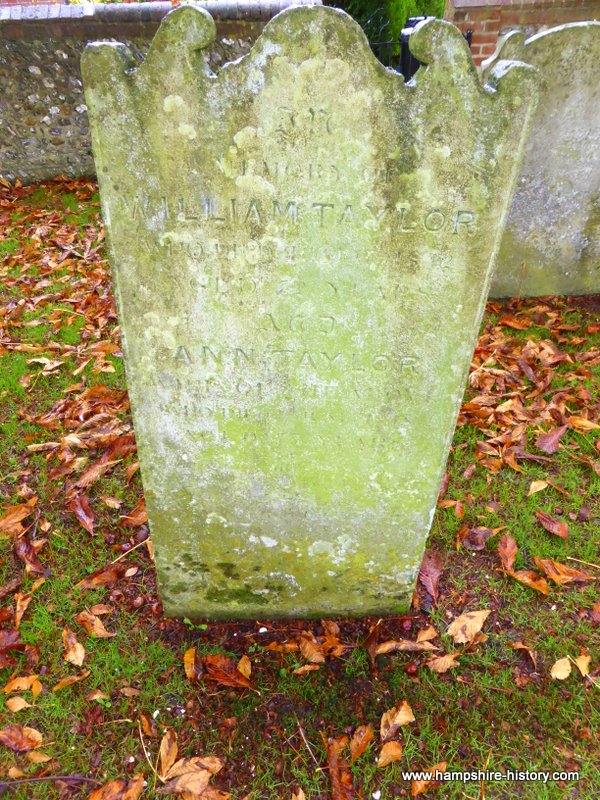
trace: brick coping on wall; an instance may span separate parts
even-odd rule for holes
[[[32,5],[18,4],[0,5],[0,36],[10,39],[19,38],[88,38],[92,30],[102,28],[108,35],[117,29],[131,35],[136,35],[136,27],[158,25],[164,16],[175,7],[171,2],[109,3],[90,3],[78,5],[66,5],[59,3]],[[205,0],[189,4],[205,8],[215,19],[220,33],[233,33],[246,24],[258,23],[263,24],[281,11],[291,6],[306,5],[322,5],[320,0]]]

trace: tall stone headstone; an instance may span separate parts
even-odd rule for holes
[[[496,54],[483,65],[484,74],[500,59],[517,59],[535,66],[540,72],[540,96],[512,206],[500,250],[490,293],[493,297],[557,294],[573,295],[600,292],[600,22],[589,21],[568,24],[545,31],[526,40],[520,32],[511,33],[500,45]]]
[[[179,7],[165,19],[143,64],[136,64],[124,46],[100,42],[85,50],[83,70],[120,317],[127,376],[160,587],[168,615],[239,617],[380,613],[404,610],[410,601],[430,525],[488,289],[489,278],[532,107],[533,69],[501,63],[483,90],[462,35],[450,24],[436,21],[421,28],[411,40],[414,54],[427,65],[410,85],[377,63],[360,28],[345,13],[329,8],[297,8],[282,13],[269,24],[248,56],[211,75],[201,55],[215,34],[210,15],[193,7]]]

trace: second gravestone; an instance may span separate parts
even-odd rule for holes
[[[344,13],[328,8],[294,8],[273,19],[246,58],[210,75],[201,54],[214,35],[213,19],[200,9],[183,6],[164,20],[144,63],[138,66],[124,46],[100,42],[85,50],[83,69],[120,318],[128,382],[161,593],[168,615],[239,617],[384,613],[404,610],[409,604],[426,541],[486,297],[490,274],[531,112],[532,68],[502,63],[482,90],[462,35],[448,23],[432,22],[410,39],[414,54],[427,65],[410,86],[376,61],[360,28]]]

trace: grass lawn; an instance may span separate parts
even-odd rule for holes
[[[157,594],[96,189],[90,181],[58,181],[35,187],[0,187],[0,689],[0,792],[12,800],[84,798],[114,780],[97,798],[159,798],[169,758],[158,759],[160,743],[177,741],[179,757],[216,756],[223,763],[203,797],[243,800],[407,797],[484,798],[591,798],[600,796],[599,702],[600,698],[599,604],[600,552],[600,296],[489,302],[429,544],[430,562],[442,572],[438,584],[420,580],[411,612],[401,617],[324,621],[218,623],[164,619]],[[447,782],[440,786],[420,786],[402,774],[446,762],[448,770],[578,772],[580,780]],[[415,718],[391,737],[395,762],[379,767],[381,716],[406,700]],[[448,626],[469,611],[489,611],[480,631],[456,643]],[[351,738],[370,725],[375,737],[353,763],[342,736]],[[375,652],[384,642],[418,641],[431,643],[409,651]],[[559,563],[560,584],[548,579],[549,559]],[[435,657],[455,654],[445,671]]]

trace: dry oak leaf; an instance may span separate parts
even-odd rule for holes
[[[509,534],[505,534],[498,543],[498,552],[504,568],[508,572],[512,571],[515,559],[518,552],[518,548],[515,539]]]
[[[568,538],[569,528],[567,523],[561,520],[557,520],[547,513],[538,509],[535,513],[537,519],[545,530],[561,538]]]
[[[380,737],[383,742],[394,737],[401,727],[415,721],[412,710],[409,704],[406,700],[402,700],[382,715],[380,726]]]
[[[116,636],[116,633],[108,631],[100,619],[89,611],[83,611],[76,615],[75,620],[83,627],[84,627],[88,634],[97,638],[110,638]]]
[[[24,727],[18,724],[10,724],[0,730],[0,743],[12,750],[16,752],[26,752],[35,749],[40,746],[43,740],[42,734],[36,729],[29,727]]]
[[[402,759],[403,750],[402,745],[396,741],[389,741],[383,744],[377,763],[377,767],[381,768],[398,761]]]
[[[238,669],[234,660],[223,655],[222,654],[203,656],[202,662],[206,668],[206,678],[213,680],[222,685],[238,688],[248,688],[256,691],[248,679]]]
[[[325,655],[322,647],[315,639],[313,634],[302,633],[299,638],[299,645],[300,651],[305,659],[310,662],[318,664],[325,662]]]
[[[425,770],[432,776],[432,779],[424,780],[412,780],[411,785],[411,797],[415,797],[423,793],[428,789],[438,785],[439,781],[435,781],[435,775],[437,772],[444,773],[447,767],[447,762],[440,762]]]
[[[79,675],[75,675],[69,676],[59,681],[52,689],[53,692],[57,692],[64,688],[84,680],[91,674],[91,670],[88,669]]]
[[[138,800],[144,788],[144,775],[138,774],[130,781],[123,779],[119,779],[110,781],[102,787],[93,791],[86,800]]]
[[[472,642],[481,629],[485,621],[491,612],[490,610],[469,611],[456,618],[448,627],[447,634],[452,637],[457,644],[463,643],[463,644]]]
[[[354,763],[365,751],[370,743],[375,737],[375,736],[372,726],[369,724],[357,727],[350,740],[351,763]]]
[[[568,416],[568,422],[570,426],[578,430],[585,431],[600,429],[600,425],[589,420],[583,417],[577,416]]]
[[[439,595],[438,586],[440,577],[443,571],[444,566],[440,554],[435,551],[427,550],[425,553],[419,574],[419,580],[436,603]]]
[[[431,658],[425,662],[426,666],[433,672],[441,674],[446,672],[449,670],[459,666],[458,659],[458,652],[454,652]]]
[[[543,571],[550,580],[557,584],[561,585],[573,582],[583,582],[595,580],[594,576],[588,574],[557,562],[552,559],[543,559],[535,556],[534,561],[537,567]]]
[[[551,669],[551,678],[558,680],[564,680],[569,677],[571,670],[571,663],[568,657],[566,657],[556,661],[553,665]]]
[[[64,659],[76,666],[82,666],[86,654],[84,646],[77,640],[75,633],[68,628],[63,628],[62,637],[64,648]]]

